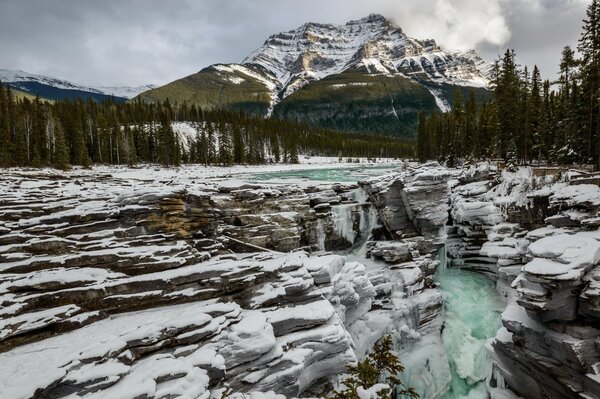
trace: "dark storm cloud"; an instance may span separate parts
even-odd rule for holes
[[[0,5],[0,68],[17,69],[59,77],[86,84],[97,85],[164,83],[197,71],[203,67],[216,62],[239,62],[273,33],[294,28],[308,21],[340,23],[376,12],[391,18],[410,35],[421,38],[434,38],[448,47],[477,48],[488,59],[493,59],[508,46],[516,50],[521,64],[539,63],[545,76],[553,77],[563,45],[576,44],[587,1],[578,0],[328,0],[283,1],[279,0],[145,0],[101,0],[1,0]]]

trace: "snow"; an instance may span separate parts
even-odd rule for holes
[[[184,328],[194,325],[200,327],[207,325],[213,318],[204,312],[203,306],[198,303],[171,306],[167,312],[160,308],[115,316],[97,322],[77,330],[24,346],[0,353],[0,385],[4,396],[16,399],[32,397],[36,389],[45,387],[66,376],[73,370],[77,370],[80,360],[87,359],[101,359],[109,353],[122,351],[129,342],[137,340],[150,344],[166,331]],[[166,366],[164,362],[160,362],[161,370],[152,370],[154,355],[133,366],[127,379],[118,383],[108,391],[101,391],[95,397],[118,398],[130,398],[134,389],[143,394],[155,389],[153,374],[166,375],[170,370],[161,368]],[[122,372],[127,366],[113,364],[113,368],[107,365],[102,370],[109,373]],[[194,375],[194,381],[198,382],[202,379],[194,372],[192,364],[185,364],[183,370]],[[208,378],[199,387],[207,387]],[[80,374],[74,373],[69,378],[74,378]],[[179,366],[173,362],[173,367]],[[169,356],[165,354],[157,356]]]
[[[0,319],[0,341],[5,339],[7,337],[34,330],[45,327],[53,322],[61,320],[63,316],[69,316],[78,313],[81,309],[75,305],[65,305],[60,307],[47,309],[35,312],[31,312],[7,318]]]
[[[553,187],[553,193],[550,198],[550,203],[563,202],[570,206],[575,206],[581,204],[588,204],[592,206],[600,206],[600,186],[590,184],[572,185],[557,184],[557,185]]]
[[[47,283],[53,283],[66,284],[76,282],[83,282],[98,283],[106,281],[110,279],[124,277],[124,274],[110,271],[105,269],[81,267],[68,269],[62,268],[46,269],[34,272],[19,274],[4,274],[0,280],[0,293],[7,292],[9,288],[20,287],[32,287]]]
[[[33,74],[19,70],[0,69],[0,80],[4,83],[31,82],[35,82],[54,87],[60,89],[84,91],[94,93],[130,99],[145,91],[157,87],[153,85],[145,85],[136,87],[120,86],[109,86],[91,87],[74,83],[68,81],[46,76]]]
[[[357,394],[360,399],[379,399],[381,390],[386,390],[391,391],[391,387],[386,384],[378,383],[367,389],[362,387],[358,387],[356,391]]]
[[[536,258],[523,267],[524,272],[539,276],[552,277],[558,279],[576,279],[592,267],[600,263],[600,242],[595,239],[578,234],[569,235],[565,234],[558,234],[539,239],[529,246],[529,253]]]
[[[476,87],[486,87],[490,84],[488,76],[490,68],[474,51],[463,52],[443,49],[431,41],[418,41],[407,36],[395,24],[378,15],[373,15],[359,20],[351,21],[344,25],[308,23],[294,30],[273,35],[261,46],[243,60],[244,65],[256,64],[260,65],[273,74],[277,88],[285,88],[280,95],[286,97],[307,83],[350,69],[364,67],[369,73],[408,76],[426,75],[429,80],[438,84],[445,83]],[[442,101],[439,108],[446,107]],[[423,68],[427,64],[432,68]],[[225,67],[232,68],[232,64]]]
[[[426,86],[427,90],[432,94],[439,109],[443,113],[451,111],[451,107],[447,99],[443,97],[443,93],[440,89],[436,89],[428,86]]]
[[[328,300],[321,300],[305,304],[301,304],[290,307],[285,307],[272,311],[266,313],[266,316],[270,323],[280,323],[295,319],[304,319],[308,321],[324,322],[330,319],[334,315],[334,310]]]

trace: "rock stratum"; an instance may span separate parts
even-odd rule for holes
[[[379,337],[390,333],[406,370],[402,378],[427,398],[442,398],[455,385],[456,369],[465,383],[474,386],[470,397],[511,398],[598,398],[598,328],[600,240],[599,227],[600,187],[542,175],[528,168],[501,173],[487,164],[452,170],[435,164],[405,165],[392,172],[355,184],[275,184],[195,177],[193,169],[161,173],[148,168],[137,171],[114,168],[69,171],[7,170],[0,181],[0,396],[14,398],[221,398],[224,393],[235,398],[325,397],[339,382],[348,365],[362,359]],[[502,326],[495,337],[477,348],[472,358],[447,352],[446,295],[436,280],[441,265],[466,269],[485,275],[505,298]]]
[[[600,398],[598,331],[598,295],[597,276],[600,269],[600,234],[598,220],[600,209],[600,187],[592,184],[581,184],[580,173],[540,168],[521,168],[514,172],[504,171],[500,174],[488,166],[477,165],[462,172],[454,183],[451,205],[451,226],[449,230],[448,253],[451,265],[481,273],[498,282],[496,287],[506,298],[507,306],[502,316],[502,327],[492,344],[501,374],[506,377],[507,386],[524,398]]]
[[[432,337],[423,345],[440,346],[442,295],[432,284],[437,262],[433,254],[440,242],[414,234],[406,248],[366,242],[371,233],[384,237],[389,234],[377,225],[378,210],[359,186],[335,184],[304,187],[198,181],[192,179],[138,180],[100,172],[76,171],[66,173],[13,170],[3,174],[0,203],[0,324],[0,391],[3,397],[19,398],[102,397],[110,398],[219,397],[226,391],[233,395],[267,393],[271,396],[321,395],[329,390],[350,363],[361,357],[386,331],[405,338],[404,347],[407,352],[421,336]],[[321,250],[346,249],[358,246],[385,261],[376,269]],[[426,357],[414,368],[424,380],[433,372]],[[383,182],[373,189],[373,197],[384,198]],[[445,180],[428,182],[442,190]],[[414,179],[428,185],[426,177]],[[386,210],[384,219],[393,218]],[[444,355],[439,349],[432,356]]]

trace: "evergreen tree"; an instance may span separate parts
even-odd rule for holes
[[[534,67],[531,79],[531,90],[528,111],[528,118],[530,126],[531,136],[531,155],[538,159],[547,158],[548,154],[548,150],[550,143],[548,143],[545,131],[541,129],[541,121],[543,104],[542,93],[542,81],[539,69],[536,64]]]
[[[478,117],[477,116],[477,105],[474,91],[470,90],[469,97],[465,105],[464,128],[464,134],[465,140],[463,144],[465,151],[464,156],[471,158],[478,159],[482,156],[480,145],[479,135],[477,132]]]
[[[219,131],[220,131],[218,151],[219,164],[223,165],[231,165],[233,160],[232,149],[231,137],[229,132],[225,125],[220,125]]]
[[[54,117],[53,122],[53,131],[54,141],[52,159],[52,166],[59,169],[65,170],[69,168],[69,154],[67,146],[65,139],[65,135],[60,120]]]
[[[357,399],[361,398],[358,391],[360,387],[365,390],[370,388],[379,383],[387,383],[391,388],[380,390],[377,397],[383,399],[409,398],[418,399],[420,395],[412,388],[406,388],[398,377],[398,374],[404,371],[404,367],[401,363],[397,355],[392,352],[393,341],[390,335],[386,335],[376,342],[371,353],[363,360],[352,366],[348,367],[349,376],[342,383],[343,389],[334,391],[333,399]]]
[[[583,31],[579,43],[578,49],[582,56],[580,69],[581,77],[581,92],[582,130],[586,136],[586,161],[591,161],[597,164],[600,159],[600,135],[598,129],[598,115],[600,111],[600,2],[597,0],[592,0],[587,9],[583,27]]]
[[[515,62],[515,52],[507,49],[501,62],[497,79],[495,83],[495,88],[494,97],[498,116],[497,118],[499,125],[499,154],[503,159],[507,160],[509,151],[514,151],[516,144],[514,139],[518,136],[520,105],[516,100],[520,98],[520,80],[516,63]]]
[[[3,85],[0,81],[0,166],[5,167],[10,166],[10,157],[9,148],[10,138],[7,114],[8,114],[8,107],[7,98],[5,94],[5,90]]]
[[[233,148],[233,162],[236,164],[242,164],[246,162],[245,146],[239,126],[234,126],[232,132],[233,144],[232,142]]]

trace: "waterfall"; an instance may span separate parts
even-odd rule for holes
[[[438,271],[443,274],[446,272],[447,268],[447,262],[448,264],[447,257],[447,250],[446,243],[444,243],[443,246],[438,249],[438,253],[437,254],[439,262],[439,264]]]
[[[368,196],[364,190],[362,188],[355,190],[355,199],[360,203],[359,235],[360,242],[354,243],[354,251],[355,255],[359,255],[365,258],[366,256],[366,245],[371,235],[373,229],[378,226],[378,220],[379,216],[376,208],[372,203],[367,202]]]
[[[356,206],[356,204],[344,204],[332,207],[332,213],[334,228],[337,234],[345,239],[350,243],[353,244],[356,237],[356,234],[354,230],[354,224],[352,212],[352,208]]]
[[[372,229],[377,226],[378,218],[377,210],[373,204],[368,201],[368,195],[361,187],[349,193],[348,198],[354,202],[347,203],[332,207],[332,217],[334,229],[338,236],[342,237],[352,244],[355,249],[364,246],[369,238]],[[356,212],[360,213],[359,214],[358,230],[355,230],[355,220]]]
[[[324,222],[323,219],[319,218],[320,219],[317,219],[316,229],[316,233],[317,245],[320,251],[321,250],[325,250],[325,241],[326,239]]]
[[[364,207],[361,208],[360,219],[360,223],[359,227],[361,235],[365,240],[368,239],[372,229],[376,227],[378,219],[378,214],[376,208],[370,202],[367,206],[368,210],[367,209],[366,213]]]

